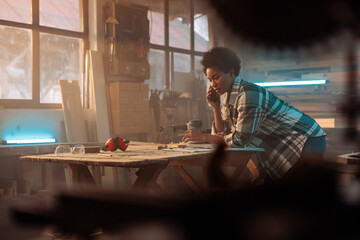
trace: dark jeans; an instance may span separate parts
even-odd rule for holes
[[[321,136],[323,137],[312,137],[308,138],[304,145],[299,161],[300,161],[305,158],[312,157],[323,157],[326,149],[326,141],[325,136]]]
[[[305,143],[299,160],[286,172],[282,178],[286,179],[293,176],[292,175],[297,171],[302,171],[302,163],[309,160],[318,160],[323,158],[326,148],[326,140],[325,136],[321,137],[311,137],[307,139]],[[269,184],[274,183],[274,181],[270,176],[266,174],[264,181],[265,184]]]
[[[291,178],[294,174],[298,173],[298,174],[302,172],[307,171],[309,168],[303,165],[307,162],[310,166],[319,163],[319,161],[322,161],[326,148],[326,140],[325,136],[321,137],[314,137],[308,138],[304,145],[300,158],[293,166],[289,171],[284,174],[283,179]]]

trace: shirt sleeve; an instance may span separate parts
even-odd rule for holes
[[[213,121],[211,129],[211,134],[214,135],[224,136],[225,134],[225,130],[227,129],[226,127],[226,123],[227,125],[226,121],[223,120],[224,126],[224,131],[222,132],[218,132],[215,126],[215,121]]]
[[[266,100],[264,95],[260,92],[256,91],[245,91],[239,95],[235,106],[237,106],[237,119],[236,123],[235,128],[231,133],[224,136],[225,143],[231,147],[243,147],[251,144],[251,140],[259,129],[261,125],[264,121],[266,116],[265,103]]]

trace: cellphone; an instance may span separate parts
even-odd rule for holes
[[[212,87],[211,90],[209,97],[209,100],[212,102],[216,102],[217,98],[217,94],[218,95],[214,89]]]

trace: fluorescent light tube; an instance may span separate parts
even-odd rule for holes
[[[6,140],[4,141],[8,144],[23,144],[40,143],[54,143],[56,140],[53,138],[49,138],[47,139],[27,139],[11,140]]]
[[[263,87],[274,87],[291,86],[295,86],[312,85],[319,85],[326,84],[327,80],[305,80],[301,81],[292,81],[274,82],[270,82],[254,83],[256,84]]]

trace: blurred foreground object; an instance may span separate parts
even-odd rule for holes
[[[348,141],[360,142],[359,136],[357,128],[358,116],[360,112],[360,102],[358,94],[357,46],[360,34],[359,30],[360,16],[360,2],[355,0],[324,0],[318,1],[304,0],[284,1],[286,0],[263,1],[239,0],[241,1],[227,0],[220,1],[214,0],[208,0],[211,5],[223,21],[224,25],[229,26],[230,30],[236,35],[240,37],[246,42],[250,43],[257,47],[263,47],[267,50],[274,49],[285,52],[289,50],[298,50],[318,46],[326,46],[332,38],[334,39],[340,35],[352,35],[352,40],[347,43],[341,42],[342,45],[347,44],[348,51],[346,63],[348,75],[347,77],[345,98],[340,104],[340,111],[343,115],[346,121],[346,125],[345,136]],[[324,51],[325,56],[329,49]]]
[[[31,206],[19,206],[12,208],[12,214],[16,222],[43,226],[47,224],[53,224],[63,233],[76,233],[84,239],[90,238],[90,234],[100,228],[105,233],[125,231],[140,224],[149,223],[159,223],[166,227],[175,226],[176,231],[181,231],[181,239],[247,239],[251,240],[274,239],[360,239],[360,231],[356,219],[360,213],[360,202],[353,202],[349,204],[342,198],[336,184],[336,175],[340,174],[343,170],[336,165],[330,165],[326,166],[321,164],[311,165],[307,164],[314,162],[310,160],[301,166],[291,177],[280,183],[245,189],[228,189],[227,181],[220,176],[220,172],[214,172],[221,161],[224,151],[224,146],[219,146],[209,166],[209,178],[213,179],[212,186],[218,188],[200,197],[186,198],[175,198],[162,195],[157,196],[137,193],[123,193],[107,191],[98,189],[83,191],[68,191],[60,193],[56,199],[56,205],[47,208],[43,205]],[[354,172],[360,172],[357,167]]]
[[[339,33],[343,30],[350,30],[356,33],[358,31],[358,27],[360,12],[360,2],[355,0],[327,0],[317,1],[305,0],[301,1],[297,0],[291,1],[282,0],[268,1],[262,1],[240,0],[242,1],[226,0],[221,1],[215,0],[208,0],[228,27],[236,34],[245,39],[259,45],[264,45],[268,47],[276,47],[284,49],[289,47],[292,48],[315,44]]]

